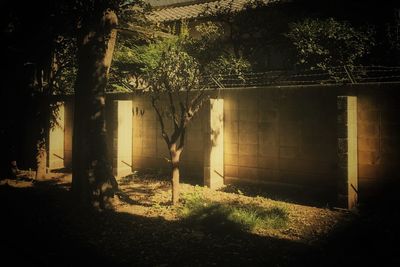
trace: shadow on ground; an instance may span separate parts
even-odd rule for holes
[[[273,238],[262,237],[245,232],[225,233],[215,233],[193,229],[187,223],[167,221],[163,219],[137,216],[125,213],[109,212],[100,213],[81,209],[72,203],[67,186],[61,186],[53,182],[37,182],[31,187],[13,187],[6,184],[0,186],[0,202],[2,226],[1,243],[2,263],[9,262],[13,265],[44,266],[79,266],[87,264],[102,266],[275,266],[339,266],[351,264],[359,264],[366,261],[377,266],[388,266],[399,262],[399,254],[395,254],[398,246],[398,238],[397,222],[398,209],[365,209],[355,222],[340,227],[324,240],[317,244],[308,244]],[[396,242],[394,247],[391,242]]]
[[[231,193],[238,193],[243,194],[247,196],[253,197],[260,196],[275,200],[310,206],[321,207],[331,207],[335,206],[336,202],[336,195],[335,191],[330,188],[323,188],[315,189],[310,187],[308,188],[298,186],[268,185],[240,184],[233,185],[228,185],[220,190],[220,191]]]

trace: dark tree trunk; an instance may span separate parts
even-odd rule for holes
[[[112,168],[108,158],[106,138],[105,111],[105,92],[107,81],[107,76],[115,42],[115,33],[113,33],[117,23],[117,18],[114,12],[108,10],[97,14],[92,14],[92,16],[83,22],[78,42],[78,71],[75,89],[75,105],[74,122],[73,145],[73,167],[72,190],[76,199],[85,206],[92,206],[101,209],[107,208],[111,197],[113,197],[118,186],[112,172]]]

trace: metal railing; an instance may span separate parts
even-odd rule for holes
[[[331,84],[360,83],[395,82],[400,82],[400,67],[370,66],[361,66],[351,67],[343,66],[341,67],[336,67],[325,70],[320,69],[316,70],[288,71],[279,71],[253,72],[237,74],[228,74],[212,76],[203,76],[201,79],[201,85],[210,88],[229,88],[248,87],[271,86],[304,85]]]

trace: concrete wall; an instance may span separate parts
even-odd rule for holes
[[[64,168],[64,163],[65,159],[64,152],[65,151],[64,144],[65,117],[65,109],[63,103],[58,103],[58,108],[56,120],[53,126],[50,130],[49,135],[48,160],[48,169],[50,170],[55,169],[59,169]]]
[[[287,184],[320,188],[336,188],[337,153],[336,116],[337,109],[336,102],[336,90],[314,88],[266,88],[227,90],[220,93],[220,97],[223,101],[223,163],[224,183],[242,182]],[[159,123],[147,96],[133,97],[133,169],[151,169],[168,171],[168,165],[165,159],[169,157],[165,143],[161,136]],[[188,129],[185,148],[182,157],[182,178],[194,178],[201,182],[203,178],[208,180],[203,171],[209,157],[207,140],[209,134],[210,116],[209,106],[205,105]]]
[[[212,189],[217,189],[222,187],[225,181],[224,168],[224,99],[208,99],[202,108],[206,111],[205,117],[206,133],[204,140],[204,178],[203,176],[204,184]]]
[[[224,92],[225,110],[225,173],[227,182],[233,181],[268,182],[311,186],[324,187],[335,186],[336,150],[336,100],[334,92],[325,89],[315,88],[259,88]]]
[[[337,96],[337,107],[338,111],[337,120],[337,142],[338,164],[338,170],[336,179],[337,181],[337,204],[342,207],[353,208],[356,206],[358,199],[358,162],[357,119],[357,96]]]
[[[373,195],[382,194],[387,186],[393,186],[399,182],[400,144],[400,84],[382,84],[378,85],[360,85],[358,88],[358,160],[359,182],[360,198],[367,198]]]
[[[336,196],[339,189],[338,179],[340,175],[338,145],[339,141],[338,117],[340,112],[337,105],[338,96],[349,95],[357,98],[357,131],[358,189],[361,199],[379,193],[385,185],[397,180],[399,176],[396,169],[400,159],[400,118],[398,84],[383,84],[377,85],[310,86],[300,87],[275,87],[238,89],[221,91],[220,96],[224,101],[224,183],[243,182],[292,185],[316,189],[329,190]],[[154,112],[146,96],[134,97],[133,108],[138,108],[139,114],[134,114],[133,125],[133,168],[143,169],[148,168],[161,169],[169,168],[165,160],[168,155]],[[182,169],[185,176],[202,178],[204,163],[203,157],[204,153],[207,119],[208,114],[204,109],[189,128],[183,159]]]
[[[352,167],[352,174],[358,174],[357,190],[361,199],[384,192],[384,186],[400,180],[397,168],[400,158],[400,107],[399,84],[390,84],[369,84],[291,87],[276,87],[233,89],[227,89],[220,92],[210,92],[213,98],[220,97],[223,101],[223,171],[224,183],[244,182],[299,186],[304,188],[329,190],[336,198],[341,187],[350,185],[342,176],[340,142],[342,128],[355,136],[353,130],[349,131],[347,124],[340,124],[342,114],[356,114],[353,119],[357,138],[344,154],[356,147],[357,153],[350,157],[358,160],[357,171]],[[162,138],[159,123],[147,95],[112,95],[107,102],[107,129],[116,129],[114,107],[110,104],[115,100],[132,100],[132,170],[148,170],[169,173],[168,154],[165,142]],[[206,182],[205,169],[209,164],[211,124],[210,105],[205,105],[201,111],[194,119],[187,130],[186,143],[181,162],[181,173],[182,181],[192,180],[200,184]],[[66,103],[65,108],[65,165],[70,166],[72,136],[71,103]],[[356,113],[348,111],[344,113],[338,107],[338,96],[351,96],[356,107]],[[113,156],[113,133],[109,140],[110,156]],[[168,131],[173,125],[166,125]]]
[[[114,100],[113,103],[113,127],[112,131],[113,135],[112,163],[114,174],[117,178],[120,178],[128,175],[132,173],[132,144],[133,140],[132,135],[132,100]]]

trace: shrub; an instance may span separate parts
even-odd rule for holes
[[[199,226],[203,227],[207,230],[212,231],[224,232],[241,231],[251,231],[259,229],[268,228],[276,229],[286,227],[288,220],[288,216],[287,212],[284,208],[278,207],[264,208],[256,205],[242,204],[238,202],[231,202],[225,203],[213,202],[205,198],[197,189],[195,192],[184,195],[182,208],[180,210],[179,215],[184,219]]]

